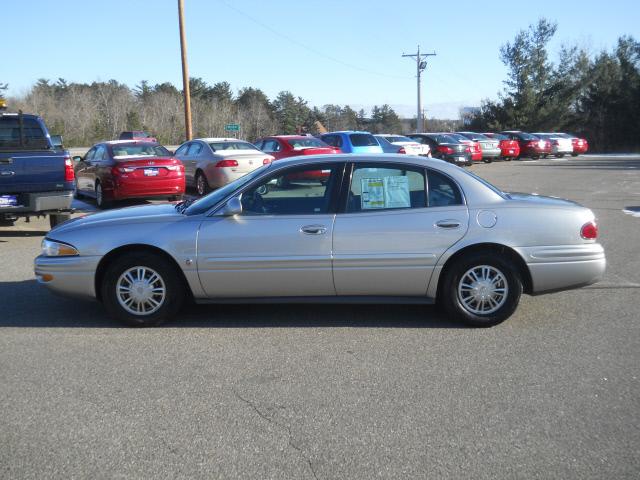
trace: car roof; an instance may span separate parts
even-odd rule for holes
[[[328,132],[321,135],[338,134],[351,134],[355,133],[360,134],[366,134],[371,135],[371,133],[366,131],[349,130],[345,130],[343,131],[338,131]]]
[[[128,139],[130,140],[114,140],[102,142],[99,143],[107,145],[137,144],[150,145],[148,144],[155,145],[160,145],[160,143],[152,141],[144,141],[132,139]]]

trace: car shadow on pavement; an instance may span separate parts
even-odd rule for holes
[[[466,328],[461,324],[450,321],[432,305],[371,305],[287,304],[203,305],[190,304],[185,306],[175,319],[159,328],[305,328],[309,327],[386,328]],[[109,317],[100,303],[61,297],[52,294],[33,280],[14,282],[0,282],[0,288],[3,298],[12,300],[4,303],[0,318],[0,327],[35,328],[128,328]]]

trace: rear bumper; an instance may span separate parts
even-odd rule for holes
[[[0,215],[5,214],[18,215],[44,213],[60,211],[67,211],[71,209],[71,205],[73,198],[73,191],[55,191],[17,194],[18,205],[14,207],[4,207],[0,208]]]
[[[576,288],[594,283],[602,279],[606,268],[606,260],[604,250],[600,244],[595,244],[561,246],[553,247],[548,246],[542,247],[527,247],[515,248],[525,260],[530,271],[532,282],[532,293],[536,294]]]
[[[126,181],[120,180],[114,185],[113,196],[113,200],[121,200],[131,198],[149,198],[173,196],[185,194],[185,178],[183,177],[168,179],[159,179],[155,178],[148,181]]]
[[[502,152],[501,149],[497,148],[495,149],[484,149],[482,150],[482,154],[483,158],[496,158],[500,156]]]
[[[102,257],[98,256],[53,257],[37,256],[34,262],[34,269],[37,281],[54,293],[67,296],[85,299],[96,299],[95,284],[95,274],[99,263]]]

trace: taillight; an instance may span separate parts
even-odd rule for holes
[[[438,146],[437,149],[440,152],[446,154],[453,154],[454,152],[453,148],[446,146]]]
[[[181,169],[181,165],[169,165],[163,167],[170,171],[178,171]]]
[[[587,240],[596,239],[598,235],[598,228],[596,222],[589,222],[584,224],[581,229],[580,234],[582,238]]]
[[[236,167],[238,166],[238,162],[236,160],[228,159],[227,160],[223,160],[216,163],[214,167]]]
[[[397,153],[400,154],[406,154],[406,151],[404,147],[400,147],[400,148]]]
[[[537,141],[528,141],[527,144],[527,146],[531,147],[535,147],[537,146],[539,142]]]
[[[74,181],[75,176],[74,173],[73,163],[70,157],[65,157],[65,174],[64,176],[65,182],[70,182]]]
[[[131,173],[135,171],[135,168],[133,167],[114,167],[112,170],[112,172],[116,175],[120,173]]]
[[[272,160],[268,158],[264,158],[266,159],[263,159],[263,165],[267,165],[271,163],[272,161]]]

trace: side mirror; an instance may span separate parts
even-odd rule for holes
[[[241,214],[243,210],[241,201],[239,197],[233,197],[229,199],[221,211],[222,216],[233,216],[239,214]]]
[[[82,161],[82,157],[80,156],[73,156],[72,159],[73,163],[76,164],[80,163]]]

